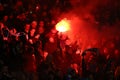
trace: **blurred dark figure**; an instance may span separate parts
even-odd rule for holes
[[[106,56],[106,65],[104,67],[104,80],[114,80],[114,75],[112,67],[114,65],[113,62],[113,57],[112,59],[111,55],[107,55],[109,56]]]
[[[120,66],[117,66],[115,70],[115,74],[114,77],[115,75],[115,80],[120,80]]]
[[[36,75],[36,61],[34,53],[35,52],[33,47],[31,46],[26,46],[26,51],[24,55],[24,64],[23,68],[27,79],[30,80],[34,80],[34,79]]]
[[[39,76],[39,80],[54,80],[55,76],[55,69],[56,69],[54,64],[53,61],[52,55],[47,55],[45,60],[39,65],[38,72]]]
[[[63,79],[64,80],[80,80],[80,75],[78,73],[77,66],[78,65],[74,63],[73,65],[72,63],[70,69],[69,67],[66,74]]]

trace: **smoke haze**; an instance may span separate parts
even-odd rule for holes
[[[60,19],[67,18],[69,21],[70,19],[71,26],[71,30],[67,32],[67,34],[72,42],[73,42],[77,41],[80,46],[81,46],[83,50],[84,49],[92,47],[101,47],[103,41],[107,41],[106,42],[112,39],[116,39],[114,38],[119,37],[120,33],[119,31],[120,29],[118,26],[120,26],[120,21],[116,22],[112,25],[110,25],[106,23],[105,24],[101,26],[99,22],[95,19],[95,15],[91,13],[96,12],[97,9],[99,12],[99,8],[96,7],[101,6],[105,6],[106,4],[110,4],[110,1],[112,0],[91,0],[93,1],[89,0],[70,0],[70,2],[72,6],[72,7],[67,13],[63,13],[60,18]],[[111,4],[110,6],[112,6]],[[99,16],[101,16],[100,14]]]

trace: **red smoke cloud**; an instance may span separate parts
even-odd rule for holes
[[[62,13],[58,18],[58,20],[65,18],[68,18],[66,19],[70,20],[71,27],[69,28],[71,28],[67,33],[68,36],[72,42],[73,42],[77,41],[79,46],[84,50],[87,48],[93,47],[97,47],[100,48],[102,44],[102,41],[103,43],[105,39],[106,43],[108,40],[108,42],[112,39],[114,39],[117,35],[118,37],[120,33],[119,30],[120,30],[118,26],[120,22],[116,22],[115,24],[111,26],[112,25],[108,25],[106,24],[101,26],[97,20],[96,22],[95,16],[91,13],[95,11],[96,11],[96,7],[98,6],[102,6],[110,2],[109,0],[104,0],[106,1],[100,0],[93,0],[95,1],[87,0],[70,0],[72,7],[67,13],[64,13],[60,12]]]

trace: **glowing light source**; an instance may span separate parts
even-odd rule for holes
[[[69,30],[70,30],[70,24],[68,20],[66,19],[64,19],[62,20],[56,24],[56,30],[58,30],[60,32],[65,32]]]

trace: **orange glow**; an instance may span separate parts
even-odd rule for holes
[[[62,20],[56,24],[56,30],[58,30],[60,32],[65,32],[69,30],[70,29],[70,25],[68,20],[66,19],[64,19]]]

